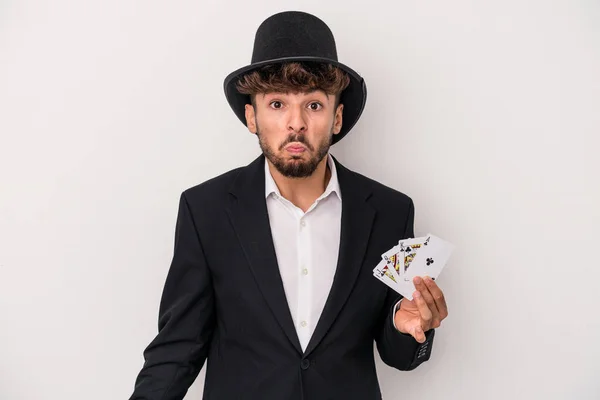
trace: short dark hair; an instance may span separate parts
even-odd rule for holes
[[[334,95],[336,99],[336,108],[340,101],[340,93],[347,88],[350,82],[348,74],[339,68],[331,64],[314,62],[291,62],[278,64],[269,64],[262,67],[241,77],[236,84],[236,88],[240,93],[250,95],[252,106],[255,106],[255,96],[260,93],[281,92],[288,93],[307,92],[317,90],[321,90],[330,95]]]

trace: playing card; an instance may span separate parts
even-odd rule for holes
[[[413,298],[412,294],[415,290],[414,284],[411,282],[406,282],[402,281],[398,282],[394,281],[392,277],[387,273],[382,273],[374,271],[374,276],[389,287],[406,298],[410,300]],[[389,269],[386,265],[381,268],[389,271]]]
[[[373,271],[373,275],[379,280],[388,286],[396,291],[398,290],[397,285],[397,279],[391,272],[387,265],[386,260],[381,260],[378,264]]]
[[[415,252],[427,239],[426,237],[414,238],[400,240],[398,245],[394,247],[382,254],[382,261],[377,265],[373,271],[374,276],[392,289],[412,301],[412,292],[415,291],[413,282],[405,282],[402,275],[405,270],[404,266],[409,266],[410,262],[405,262],[405,253],[410,247],[409,257],[413,256]]]
[[[416,289],[413,282],[411,281],[405,281],[403,280],[396,285],[396,291],[404,297],[408,299],[409,300],[413,300],[413,293],[414,293]]]
[[[429,276],[433,278],[437,278],[450,257],[454,249],[452,244],[433,235],[429,235],[428,239],[418,251],[411,263],[410,269],[406,271],[404,278],[411,280],[416,276]]]
[[[382,259],[373,270],[373,275],[385,284],[409,300],[413,300],[413,294],[416,289],[412,281],[415,276],[429,276],[435,279],[440,273],[454,249],[453,245],[433,235],[429,234],[423,237],[404,239],[400,240],[396,246],[382,254]]]
[[[403,267],[399,272],[399,275],[402,280],[407,282],[412,280],[407,275],[407,271],[409,270],[410,266],[416,255],[418,250],[423,246],[427,245],[430,239],[428,234],[428,236],[416,238],[406,239],[400,241],[398,246],[400,249],[399,253],[400,263]]]
[[[395,277],[399,281],[403,278],[400,274],[401,270],[401,264],[403,261],[403,255],[400,251],[400,247],[396,246],[389,251],[385,253],[382,257],[386,264],[389,270]]]
[[[407,250],[407,246],[412,246],[411,249],[417,249],[426,240],[426,236],[421,238],[413,238],[403,239],[399,241],[399,244],[382,254],[382,259],[386,261],[389,269],[399,281],[402,279],[404,273],[410,264],[411,262],[405,263],[405,253]],[[409,261],[413,261],[411,257]],[[400,267],[404,264],[404,268]]]

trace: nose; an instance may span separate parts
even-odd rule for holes
[[[290,107],[289,117],[288,124],[288,130],[291,132],[302,133],[306,131],[307,127],[306,119],[301,106],[296,106],[294,107]]]

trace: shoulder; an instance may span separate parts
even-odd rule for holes
[[[338,168],[342,170],[342,174],[350,176],[354,186],[367,193],[369,197],[368,201],[379,209],[392,208],[397,210],[400,209],[407,209],[413,207],[413,200],[405,193],[377,181],[376,180],[338,164]],[[342,194],[344,190],[342,186]]]
[[[412,199],[405,193],[391,187],[383,184],[373,179],[367,177],[363,175],[356,173],[359,175],[359,179],[361,179],[372,188],[373,196],[378,199],[389,199],[396,204],[401,203],[407,205],[412,204]]]
[[[188,203],[201,203],[217,201],[227,195],[233,183],[244,167],[238,167],[191,187],[184,190],[181,195]]]
[[[393,235],[402,235],[402,237],[414,237],[414,223],[415,209],[413,201],[408,195],[398,190],[383,184],[373,179],[356,172],[348,170],[347,174],[352,177],[347,181],[352,181],[354,188],[350,190],[362,192],[361,195],[366,197],[366,201],[377,213],[379,222],[378,227],[388,233],[384,236]],[[342,194],[345,191],[342,186]],[[345,197],[342,195],[342,203]]]

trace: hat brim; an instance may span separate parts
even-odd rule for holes
[[[348,86],[342,93],[340,99],[340,103],[344,104],[342,127],[339,133],[333,136],[332,144],[339,142],[352,128],[356,123],[360,117],[366,104],[367,92],[365,81],[359,74],[347,66],[337,61],[325,58],[305,56],[307,57],[290,57],[280,58],[258,62],[241,68],[229,74],[224,81],[224,88],[226,99],[236,115],[244,125],[246,125],[245,110],[245,105],[250,103],[250,96],[238,92],[236,85],[239,78],[245,74],[256,70],[265,65],[306,61],[326,63],[331,64],[341,69],[348,74],[350,78],[350,82]]]

